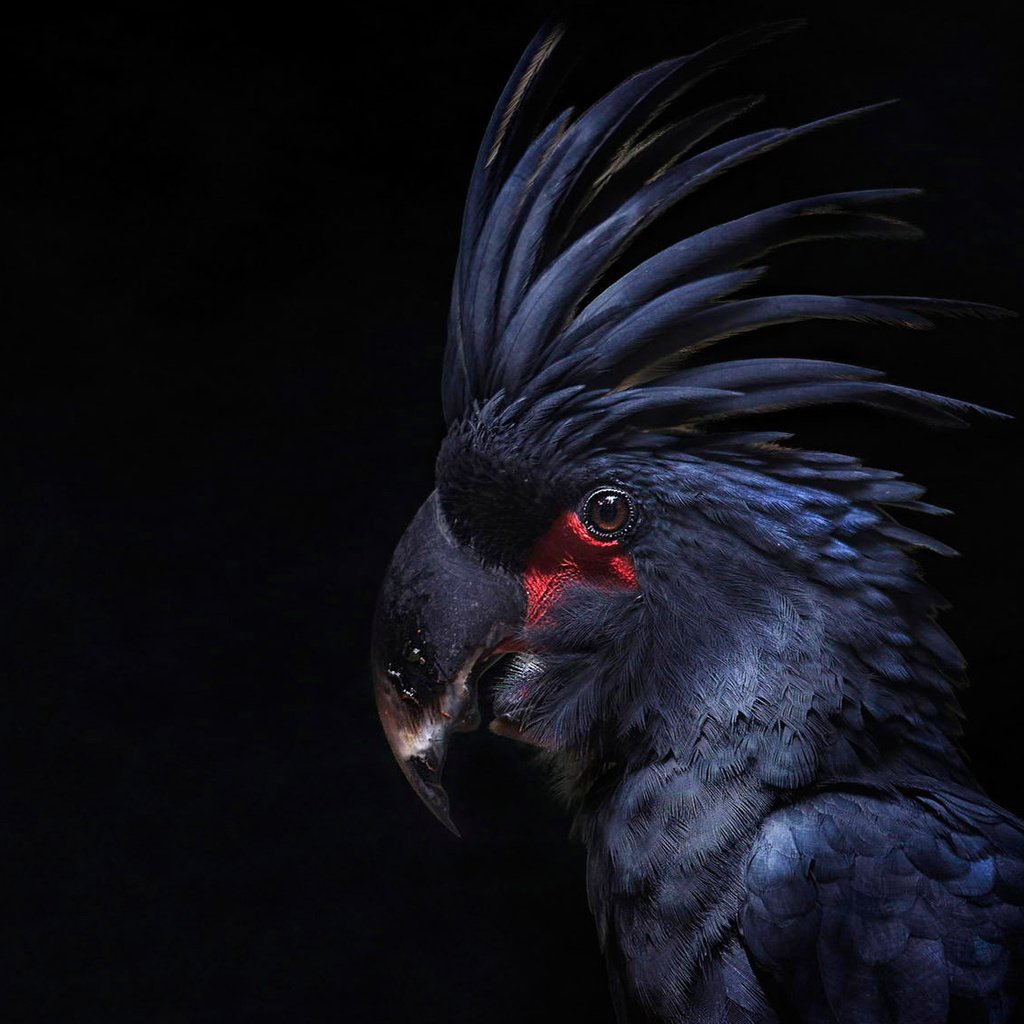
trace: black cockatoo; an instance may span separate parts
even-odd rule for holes
[[[707,348],[744,331],[814,318],[924,327],[933,313],[999,315],[992,307],[919,297],[747,293],[763,275],[762,258],[781,246],[822,238],[913,234],[886,206],[914,190],[880,189],[811,196],[753,212],[688,237],[616,274],[617,258],[652,220],[727,170],[801,137],[863,113],[866,107],[803,125],[708,141],[754,104],[748,97],[667,119],[672,101],[719,65],[791,27],[788,23],[742,33],[634,75],[582,113],[537,119],[559,27],[542,29],[522,56],[487,129],[472,176],[456,269],[442,388],[447,431],[437,462],[436,486],[397,547],[378,605],[372,641],[376,696],[387,739],[410,782],[437,817],[452,826],[440,776],[450,733],[478,725],[476,683],[489,670],[496,732],[545,748],[587,849],[587,887],[621,1022],[1004,1022],[1020,1019],[1024,961],[1024,825],[982,793],[964,761],[956,693],[964,672],[960,653],[934,621],[937,598],[917,573],[911,550],[945,548],[894,519],[893,508],[932,512],[919,487],[846,455],[799,450],[783,434],[750,428],[751,414],[821,403],[857,403],[950,425],[978,407],[888,382],[876,371],[825,360],[769,357],[709,361]]]

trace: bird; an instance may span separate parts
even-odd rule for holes
[[[1024,823],[986,796],[965,760],[958,692],[966,682],[963,656],[935,619],[943,603],[917,570],[918,551],[951,554],[950,548],[900,521],[902,512],[940,514],[919,485],[846,454],[805,449],[756,417],[776,411],[844,403],[951,427],[999,412],[888,380],[883,372],[833,360],[765,355],[727,359],[730,338],[770,326],[829,320],[926,330],[939,315],[999,318],[1007,311],[981,303],[919,296],[776,294],[766,283],[766,262],[778,249],[826,239],[913,239],[917,230],[891,211],[917,189],[862,189],[792,198],[695,232],[630,263],[623,256],[646,227],[718,177],[767,153],[876,110],[866,106],[791,127],[740,132],[733,126],[759,99],[740,96],[677,115],[681,98],[698,80],[799,26],[790,20],[749,29],[640,71],[586,108],[550,114],[553,56],[567,32],[549,22],[529,43],[499,99],[476,157],[462,223],[441,379],[446,432],[436,460],[436,484],[396,547],[374,611],[371,666],[379,719],[399,766],[428,809],[455,832],[441,776],[451,735],[481,726],[480,687],[489,687],[493,732],[535,746],[572,812],[574,833],[586,848],[586,885],[618,1021],[630,1024],[1007,1022],[1024,1019]]]

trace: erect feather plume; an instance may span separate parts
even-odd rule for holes
[[[887,383],[878,371],[818,360],[747,359],[684,370],[687,359],[719,341],[764,327],[813,319],[845,320],[926,329],[934,315],[1002,316],[1008,311],[980,304],[919,297],[798,294],[737,297],[765,271],[751,264],[784,245],[826,238],[915,238],[918,230],[879,207],[918,193],[908,188],[867,189],[812,196],[765,208],[684,238],[615,278],[609,270],[639,232],[677,203],[720,175],[773,149],[887,105],[877,104],[827,116],[793,128],[759,130],[705,146],[705,140],[758,103],[758,96],[729,100],[683,116],[666,127],[652,127],[666,107],[719,66],[801,24],[784,21],[732,35],[688,56],[667,60],[629,78],[579,115],[568,109],[535,131],[552,53],[563,35],[561,27],[545,28],[530,43],[500,99],[484,137],[471,180],[453,292],[443,382],[444,412],[449,424],[497,396],[537,421],[539,409],[593,420],[582,433],[595,438],[613,431],[689,426],[786,407],[843,402],[861,403],[943,424],[959,424],[966,412],[985,411],[973,404]]]

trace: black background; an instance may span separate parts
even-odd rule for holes
[[[8,25],[3,217],[10,289],[3,375],[4,727],[4,845],[15,860],[3,912],[5,1020],[241,1022],[610,1020],[604,978],[583,894],[582,855],[527,752],[485,733],[459,739],[447,769],[461,843],[430,820],[392,765],[372,707],[366,663],[373,594],[402,528],[429,489],[439,436],[438,369],[462,197],[479,135],[508,70],[549,8],[530,2],[503,7],[205,9],[128,7],[81,15],[35,14]],[[976,3],[944,16],[881,4],[700,3],[571,8],[568,46],[582,56],[565,94],[584,103],[634,69],[758,20],[809,14],[810,26],[700,86],[691,102],[765,88],[770,98],[749,127],[796,121],[896,95],[902,105],[744,168],[670,218],[661,239],[767,202],[844,187],[920,184],[929,190],[907,213],[930,233],[924,243],[821,245],[780,253],[772,286],[960,296],[1019,307],[1021,161],[1013,4]],[[1024,811],[1015,777],[1020,751],[1018,436],[1014,423],[938,433],[859,413],[790,415],[801,442],[836,446],[930,484],[930,498],[959,512],[926,526],[966,557],[925,560],[930,577],[956,606],[944,621],[972,665],[968,736],[979,777],[998,800]],[[891,369],[895,378],[1019,413],[1019,326],[976,322],[948,324],[929,334],[810,325],[757,338],[778,353],[826,352]]]

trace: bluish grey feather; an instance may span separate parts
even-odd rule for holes
[[[578,237],[609,216],[624,199],[673,165],[698,144],[727,124],[746,113],[763,101],[762,96],[745,96],[717,103],[664,128],[650,133],[632,145],[623,147],[606,170],[594,180],[569,222],[571,234],[561,240],[561,249],[569,238]]]
[[[637,74],[611,92],[583,114],[568,128],[538,176],[533,194],[521,227],[506,256],[505,278],[498,310],[498,325],[507,323],[533,277],[544,246],[549,225],[561,202],[588,165],[594,153],[636,105],[652,94],[684,66],[687,58],[676,58]]]
[[[855,219],[852,224],[848,214],[867,206],[919,195],[916,189],[877,189],[817,196],[781,204],[709,229],[675,244],[648,259],[607,287],[581,311],[561,340],[563,349],[571,350],[578,341],[643,304],[668,287],[698,273],[709,275],[757,259],[781,245],[827,237],[845,237],[850,227],[856,231],[863,226]],[[869,225],[885,232],[885,224],[872,220]]]
[[[716,388],[737,389],[752,386],[847,379],[861,380],[882,377],[883,372],[850,364],[811,359],[787,358],[754,358],[742,360],[735,360],[682,370],[659,381],[659,386],[687,385]]]
[[[823,319],[885,324],[920,329],[931,328],[931,322],[915,313],[877,302],[869,303],[852,296],[804,295],[780,295],[738,300],[712,306],[681,318],[671,331],[665,330],[652,339],[639,333],[635,341],[626,331],[618,332],[613,344],[607,343],[585,364],[567,379],[571,381],[578,374],[585,374],[595,381],[618,383],[628,378],[633,384],[653,379],[674,369],[677,361],[728,337],[769,326],[811,319]],[[662,362],[669,356],[674,358],[669,362]]]
[[[564,248],[567,235],[575,226],[578,218],[600,187],[617,175],[624,162],[639,149],[645,149],[644,141],[662,138],[661,131],[643,138],[644,133],[661,111],[710,74],[745,53],[803,26],[802,19],[789,19],[744,30],[718,40],[700,50],[681,59],[673,72],[634,102],[623,114],[614,127],[592,150],[587,163],[595,169],[594,173],[578,175],[562,197],[560,204],[562,215],[550,225],[546,241],[549,252]],[[667,166],[703,138],[754,104],[755,100],[740,101],[740,106],[730,112],[724,103],[718,110],[707,110],[694,115],[674,133],[674,139],[656,147],[662,152],[663,158],[651,171]],[[672,140],[679,146],[673,153]]]
[[[472,172],[464,211],[449,314],[449,334],[442,375],[442,399],[446,421],[452,422],[474,397],[478,397],[474,387],[481,376],[475,362],[466,356],[463,310],[468,283],[475,270],[473,264],[476,242],[485,217],[505,179],[510,160],[516,158],[522,134],[532,129],[529,116],[524,114],[537,94],[543,94],[544,73],[551,55],[564,33],[561,25],[545,25],[539,30],[523,52],[498,101],[483,135]]]
[[[563,134],[572,112],[568,110],[555,119],[529,146],[503,185],[492,205],[472,251],[472,274],[463,285],[464,297],[462,302],[465,343],[471,345],[472,351],[469,361],[474,367],[487,365],[490,353],[496,343],[495,330],[498,297],[503,281],[508,246],[534,188],[537,171],[550,156],[553,143]]]

